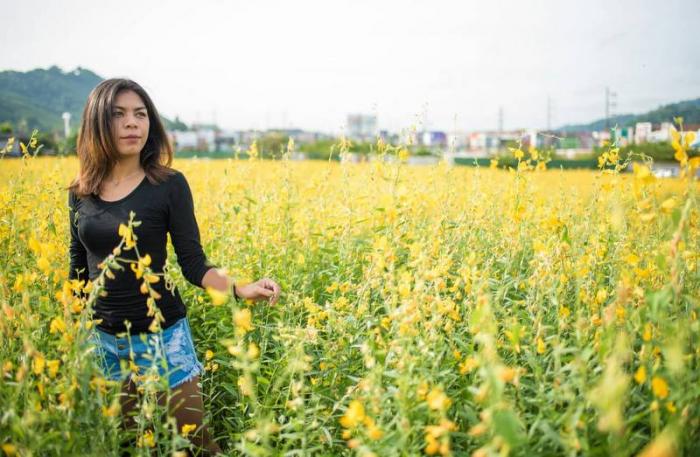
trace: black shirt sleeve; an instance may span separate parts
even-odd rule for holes
[[[69,248],[70,268],[68,277],[70,280],[75,279],[83,279],[87,280],[88,276],[88,270],[87,251],[78,236],[78,230],[76,222],[77,211],[76,206],[77,198],[73,192],[69,191],[68,205],[69,209],[70,244]]]
[[[200,234],[194,211],[194,204],[189,184],[182,173],[177,172],[170,178],[172,181],[168,197],[168,228],[179,264],[186,279],[195,286],[202,287],[202,278],[209,269],[216,266],[208,261],[203,251],[200,241]]]

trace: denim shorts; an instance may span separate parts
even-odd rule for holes
[[[189,381],[202,372],[203,366],[197,358],[188,321],[186,317],[177,321],[160,333],[147,333],[119,336],[113,335],[95,328],[91,338],[96,348],[99,361],[105,378],[115,381],[123,380],[134,374],[138,375],[133,379],[138,383],[142,376],[148,374],[150,368],[155,367],[159,376],[167,378],[169,387],[174,388],[185,382]],[[149,372],[154,373],[155,369]]]

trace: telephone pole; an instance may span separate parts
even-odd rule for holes
[[[617,93],[610,90],[608,86],[605,89],[605,129],[609,131],[610,125],[610,119],[614,114],[614,110],[617,105],[616,99]]]

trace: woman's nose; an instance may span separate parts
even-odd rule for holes
[[[137,126],[136,117],[132,115],[129,115],[125,116],[125,126],[128,127],[133,127]]]

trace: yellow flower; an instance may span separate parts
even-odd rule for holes
[[[636,162],[633,165],[633,172],[635,179],[644,184],[649,184],[655,180],[655,176],[651,172],[651,171],[647,165],[640,164]]]
[[[37,265],[41,271],[47,274],[49,273],[51,269],[49,261],[44,257],[40,257],[37,261]]]
[[[353,428],[362,423],[365,417],[365,411],[364,407],[360,401],[356,400],[352,400],[349,405],[344,415],[340,420],[340,425],[347,429]]]
[[[155,445],[155,439],[152,430],[146,430],[144,434],[140,437],[137,443],[138,448],[139,447],[144,447],[153,448]]]
[[[487,432],[488,431],[488,427],[485,423],[481,422],[471,428],[468,432],[468,435],[474,437],[479,436]]]
[[[459,367],[460,373],[461,374],[467,374],[474,370],[474,369],[478,367],[479,363],[477,359],[473,357],[468,357],[468,358],[461,362]]]
[[[102,406],[102,412],[104,417],[116,417],[118,414],[120,410],[120,405],[118,401],[115,401],[108,407],[105,405]]]
[[[194,424],[183,424],[181,428],[181,434],[186,437],[187,436],[192,432],[196,430],[198,425]]]
[[[50,332],[51,334],[58,333],[64,333],[66,330],[66,325],[64,321],[61,317],[57,317],[53,319],[52,320],[50,324]]]
[[[237,329],[242,332],[245,333],[253,330],[252,317],[251,311],[247,308],[242,308],[234,312],[234,323]]]
[[[131,263],[130,267],[131,269],[134,273],[136,277],[136,279],[140,279],[143,276],[144,272],[143,266],[141,262],[136,262],[138,263]]]
[[[240,376],[237,381],[237,384],[243,396],[252,396],[253,392],[253,386],[251,381],[249,377],[245,376]]]
[[[428,388],[429,386],[427,382],[426,381],[422,381],[417,388],[417,392],[416,392],[419,399],[424,400],[428,392]]]
[[[694,172],[694,171],[700,168],[700,156],[698,156],[691,158],[688,162],[689,166],[691,170],[691,176]]]
[[[54,359],[47,361],[48,372],[50,377],[53,378],[55,377],[58,371],[60,364],[60,360]]]
[[[440,387],[434,387],[427,395],[426,400],[430,409],[443,411],[447,409],[451,405],[451,401],[443,391]]]
[[[160,279],[160,277],[156,275],[152,274],[146,274],[144,277],[145,280],[149,283],[157,283]]]
[[[678,455],[678,450],[677,445],[673,436],[670,432],[664,431],[659,435],[650,443],[646,446],[638,456],[639,457],[673,457]]]
[[[150,265],[152,261],[151,257],[149,254],[145,254],[140,260],[140,264],[141,263],[145,266],[150,266]]]
[[[39,375],[44,372],[43,371],[45,366],[45,359],[43,355],[39,354],[35,355],[32,362],[32,366],[34,374]]]
[[[514,381],[517,374],[517,370],[515,368],[509,367],[505,367],[500,370],[499,377],[502,381],[507,383],[512,382]]]
[[[601,304],[602,304],[606,301],[608,297],[608,292],[604,289],[599,289],[596,294],[596,298],[595,299],[596,303]]]
[[[18,274],[15,279],[14,285],[13,286],[13,290],[16,292],[22,292],[24,289],[24,277],[22,274]]]
[[[652,384],[652,390],[655,396],[661,399],[665,399],[669,394],[669,390],[667,382],[662,378],[657,376],[653,376],[651,384]]]
[[[538,354],[543,354],[545,353],[546,347],[544,341],[540,336],[537,340],[537,350]]]
[[[259,347],[253,342],[249,345],[247,353],[248,358],[252,359],[253,360],[257,359],[260,353]]]
[[[668,214],[669,213],[677,206],[677,200],[673,197],[671,197],[667,199],[661,204],[661,208],[663,212]]]
[[[205,355],[205,360],[208,361],[212,359],[214,355],[213,351],[209,350],[206,350]]]
[[[3,451],[7,457],[13,457],[17,454],[17,450],[16,446],[10,443],[3,443],[1,447]]]
[[[220,291],[211,287],[207,287],[206,290],[210,297],[214,306],[217,306],[225,304],[229,298],[228,294]]]
[[[380,439],[383,435],[383,431],[377,426],[373,423],[367,427],[367,435],[370,439],[375,440],[376,440]]]
[[[425,449],[425,453],[429,455],[434,455],[438,453],[440,448],[440,445],[436,438],[430,434],[427,434],[425,438],[426,444]]]
[[[636,372],[634,376],[635,381],[639,384],[645,383],[647,375],[646,373],[646,369],[644,366],[640,366]]]

